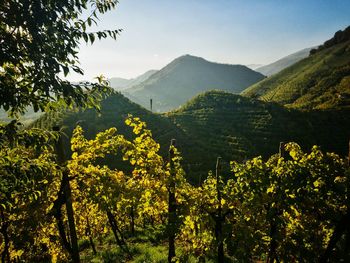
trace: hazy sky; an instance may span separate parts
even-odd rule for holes
[[[102,74],[108,77],[120,77],[131,78],[141,74],[150,69],[160,69],[177,57],[186,54],[200,56],[211,61],[234,64],[268,64],[284,56],[304,48],[317,45],[332,37],[335,32],[350,25],[350,0],[344,0],[120,0],[116,9],[102,16],[100,20],[100,29],[112,29],[119,28],[124,29],[117,41],[111,40],[102,40],[91,45],[82,44],[80,52],[81,65],[85,72],[85,76],[70,76],[72,80],[89,80],[95,76]]]

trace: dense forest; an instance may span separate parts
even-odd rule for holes
[[[115,8],[117,0],[39,1],[8,0],[0,4],[0,106],[6,113],[9,119],[0,125],[0,250],[2,262],[281,262],[350,262],[350,185],[349,118],[347,61],[349,52],[348,29],[335,35],[335,40],[328,41],[305,59],[264,80],[260,74],[239,66],[235,67],[261,81],[244,91],[243,96],[220,90],[208,91],[195,96],[178,109],[163,114],[153,113],[131,101],[112,89],[103,76],[98,77],[96,83],[85,82],[73,83],[65,79],[69,72],[84,73],[79,66],[78,50],[80,41],[92,44],[97,40],[119,37],[120,29],[94,31],[100,16]],[[313,71],[294,87],[286,76],[284,84],[285,92],[280,93],[280,77],[305,71],[304,65],[313,65]],[[28,108],[35,112],[43,111],[43,115],[29,125],[22,125],[20,117]],[[326,68],[321,57],[326,54],[328,63]],[[232,65],[224,65],[224,73],[232,69]],[[154,78],[163,74],[159,71],[149,76]]]

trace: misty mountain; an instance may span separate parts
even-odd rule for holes
[[[188,100],[199,93],[210,90],[217,89],[227,91],[234,93],[239,93],[249,86],[263,79],[263,75],[250,69],[246,66],[225,64],[210,62],[202,58],[189,55],[184,55],[174,60],[163,68],[138,85],[132,87],[124,90],[122,93],[135,102],[147,108],[150,108],[150,98],[153,102],[153,110],[160,112],[168,111],[177,108],[183,104]]]
[[[286,68],[290,66],[308,56],[313,47],[309,48],[306,48],[295,53],[289,55],[278,60],[277,61],[267,65],[260,67],[254,69],[254,70],[263,74],[267,76],[270,76],[277,73]]]
[[[247,66],[247,67],[253,70],[257,70],[256,69],[261,67],[265,65],[261,64],[249,64],[245,66]]]
[[[152,75],[158,71],[156,70],[150,70],[137,77],[129,79],[114,77],[110,79],[109,80],[111,87],[115,89],[116,90],[123,90],[129,88],[138,84],[144,81],[150,77]]]

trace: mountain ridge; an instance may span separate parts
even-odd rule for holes
[[[108,81],[110,82],[110,86],[116,90],[119,91],[126,89],[127,89],[144,81],[152,75],[158,71],[159,70],[149,70],[144,73],[134,78],[127,79],[125,78],[114,77],[109,79]]]
[[[309,47],[311,48],[305,48],[303,49],[286,56],[281,58],[274,62],[267,65],[262,66],[255,69],[255,71],[259,72],[265,75],[266,76],[270,76],[279,72],[288,67],[305,58],[308,57],[310,52],[314,47]]]
[[[124,95],[143,106],[148,108],[151,97],[153,101],[154,110],[162,112],[175,109],[197,94],[209,90],[216,89],[220,89],[232,92],[239,93],[247,87],[256,82],[264,78],[262,74],[254,71],[243,65],[224,64],[208,61],[203,58],[189,55],[185,55],[177,58],[172,61],[145,81],[135,86],[123,91]]]

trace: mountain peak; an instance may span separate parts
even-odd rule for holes
[[[175,59],[174,61],[180,61],[184,62],[185,60],[185,62],[192,61],[198,61],[207,62],[207,60],[205,60],[205,59],[201,57],[195,56],[188,54],[184,54],[186,55],[183,55]]]

